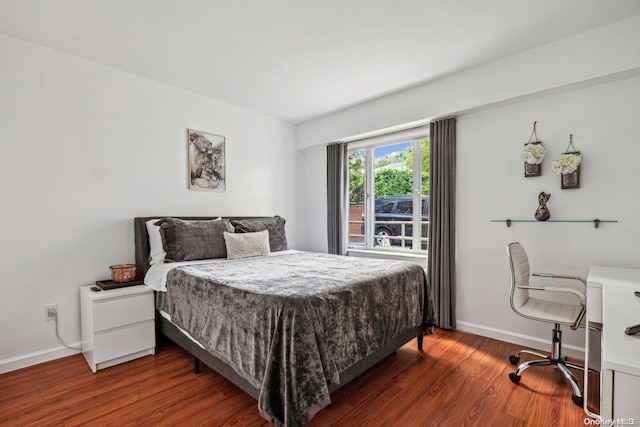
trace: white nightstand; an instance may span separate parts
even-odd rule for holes
[[[109,290],[95,291],[91,290],[92,286],[84,286],[80,288],[81,300],[82,349],[85,358],[94,373],[98,370],[141,357],[155,353],[155,314],[153,290],[145,285],[138,285]]]

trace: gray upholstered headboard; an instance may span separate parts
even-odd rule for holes
[[[135,253],[135,257],[137,268],[137,276],[143,278],[150,266],[149,260],[150,250],[146,224],[148,220],[170,217],[188,220],[210,220],[221,217],[215,216],[211,217],[197,217],[183,216],[161,215],[160,216],[138,217],[134,218]],[[267,218],[265,217],[222,217],[228,219],[233,220],[261,218]]]

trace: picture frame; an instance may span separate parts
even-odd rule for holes
[[[226,137],[208,132],[200,131],[191,129],[187,129],[188,163],[188,187],[190,190],[201,191],[226,192]]]

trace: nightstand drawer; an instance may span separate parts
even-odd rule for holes
[[[101,333],[96,333],[94,339],[95,344],[93,357],[96,364],[129,354],[155,347],[155,322],[152,320],[146,322]]]
[[[94,301],[93,314],[94,332],[98,332],[142,322],[149,320],[154,319],[155,315],[154,308],[154,297],[152,292],[131,296],[103,299]]]

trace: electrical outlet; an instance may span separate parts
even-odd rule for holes
[[[57,304],[48,304],[50,305],[45,305],[45,319],[46,321],[57,320],[58,306]]]

